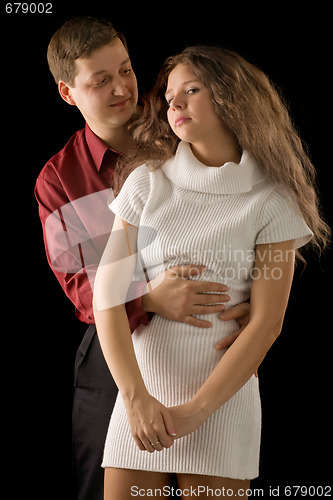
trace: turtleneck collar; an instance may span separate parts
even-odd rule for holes
[[[173,183],[182,188],[203,193],[218,194],[232,194],[250,191],[254,185],[261,181],[266,176],[262,170],[246,150],[244,150],[239,164],[232,162],[228,162],[220,167],[209,167],[201,163],[193,154],[189,143],[184,142],[180,142],[177,150],[175,156],[168,160],[162,168],[163,172]]]

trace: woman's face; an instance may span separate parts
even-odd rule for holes
[[[184,64],[180,64],[172,70],[169,76],[165,97],[169,105],[167,113],[168,121],[172,130],[181,140],[191,143],[211,141],[213,137],[225,130],[220,119],[214,108],[212,96],[210,90],[201,82],[188,65]]]

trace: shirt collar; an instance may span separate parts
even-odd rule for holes
[[[208,167],[202,164],[194,155],[189,144],[185,142],[180,142],[175,156],[169,159],[162,168],[165,175],[175,184],[185,189],[204,193],[217,194],[232,194],[252,191],[252,187],[264,179],[264,172],[249,154],[246,150],[244,150],[239,164],[228,162],[220,167]]]
[[[85,129],[85,135],[88,147],[97,170],[100,171],[101,166],[106,152],[111,151],[117,155],[121,155],[123,154],[108,147],[103,140],[98,137],[90,128],[86,122]]]
[[[110,151],[119,156],[119,155],[123,156],[123,153],[120,152],[108,147],[103,140],[98,137],[90,128],[86,122],[85,127],[85,134],[87,143],[92,157],[97,170],[99,171],[101,167],[106,151]],[[144,107],[145,102],[143,98],[139,95],[138,105]]]

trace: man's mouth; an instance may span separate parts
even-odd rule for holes
[[[129,98],[123,100],[117,101],[114,103],[110,104],[110,106],[115,107],[122,107],[126,105],[130,99],[130,97],[127,97]]]

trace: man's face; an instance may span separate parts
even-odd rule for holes
[[[118,128],[126,124],[132,116],[137,106],[138,94],[136,77],[131,66],[129,56],[122,42],[118,38],[110,44],[95,50],[89,57],[76,60],[76,74],[73,88],[67,85],[68,93],[71,100],[70,104],[76,105],[93,131],[97,133],[101,130]]]

